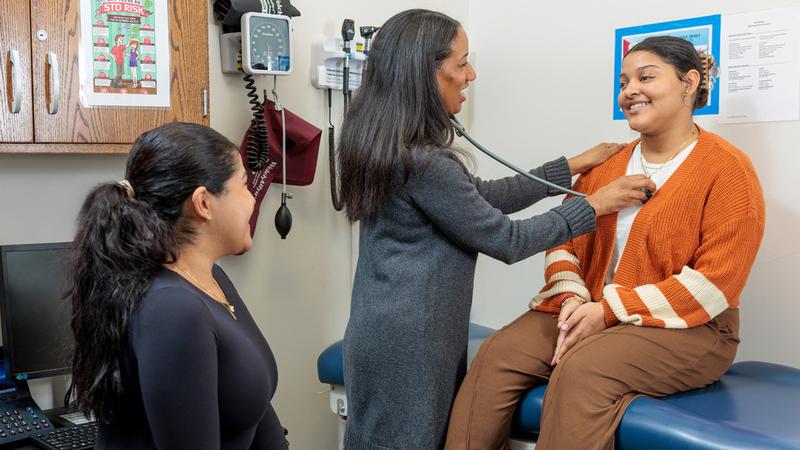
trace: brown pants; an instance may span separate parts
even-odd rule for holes
[[[513,414],[522,395],[533,386],[549,381],[544,400],[537,450],[613,449],[616,429],[628,405],[638,395],[663,396],[704,386],[720,378],[733,362],[738,344],[739,311],[729,309],[705,325],[689,329],[667,329],[618,325],[584,339],[567,352],[555,368],[550,366],[557,338],[556,319],[548,313],[529,311],[484,341],[456,397],[451,415],[446,446],[447,450],[491,450],[507,448]]]
[[[124,74],[124,62],[116,62],[116,75],[111,84],[112,87],[122,87],[123,85],[122,78]]]

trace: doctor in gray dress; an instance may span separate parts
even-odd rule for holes
[[[596,216],[610,213],[643,200],[642,188],[656,188],[642,176],[618,179],[587,199],[573,199],[540,215],[514,221],[506,215],[519,211],[548,196],[559,194],[521,176],[488,181],[473,177],[462,162],[470,156],[452,146],[453,132],[448,116],[458,112],[465,98],[462,92],[477,76],[467,59],[468,45],[466,34],[457,21],[441,13],[423,10],[408,10],[390,18],[376,35],[366,75],[345,120],[339,147],[342,197],[349,220],[360,221],[359,257],[353,290],[350,317],[344,340],[345,376],[349,412],[344,444],[347,450],[366,449],[427,450],[443,447],[451,404],[466,370],[469,317],[477,255],[481,253],[510,264],[594,230]],[[621,148],[614,144],[601,144],[572,159],[560,158],[530,172],[569,188],[572,176],[596,166]]]

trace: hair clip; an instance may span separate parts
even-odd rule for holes
[[[129,180],[125,179],[124,180],[118,181],[117,184],[125,190],[128,197],[130,198],[134,198],[135,194],[135,192]]]
[[[699,54],[703,68],[703,74],[704,80],[703,87],[710,92],[713,90],[717,79],[720,75],[719,67],[716,64],[714,56],[710,54],[706,54],[704,51],[700,51]]]

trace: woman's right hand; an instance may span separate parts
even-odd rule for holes
[[[656,185],[648,178],[638,173],[637,175],[625,176],[619,178],[602,187],[596,192],[588,196],[587,200],[594,210],[597,216],[600,216],[613,213],[630,206],[634,206],[640,204],[648,198],[644,191],[646,189],[653,193],[656,191]]]

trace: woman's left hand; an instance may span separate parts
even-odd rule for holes
[[[554,353],[552,364],[553,366],[557,365],[563,355],[576,344],[585,338],[606,329],[603,305],[599,302],[589,302],[577,308],[568,318],[561,328],[561,332],[565,334],[564,338],[560,339]]]
[[[601,143],[572,158],[568,159],[569,168],[571,175],[580,174],[604,162],[609,158],[624,148],[624,144],[608,143]]]

